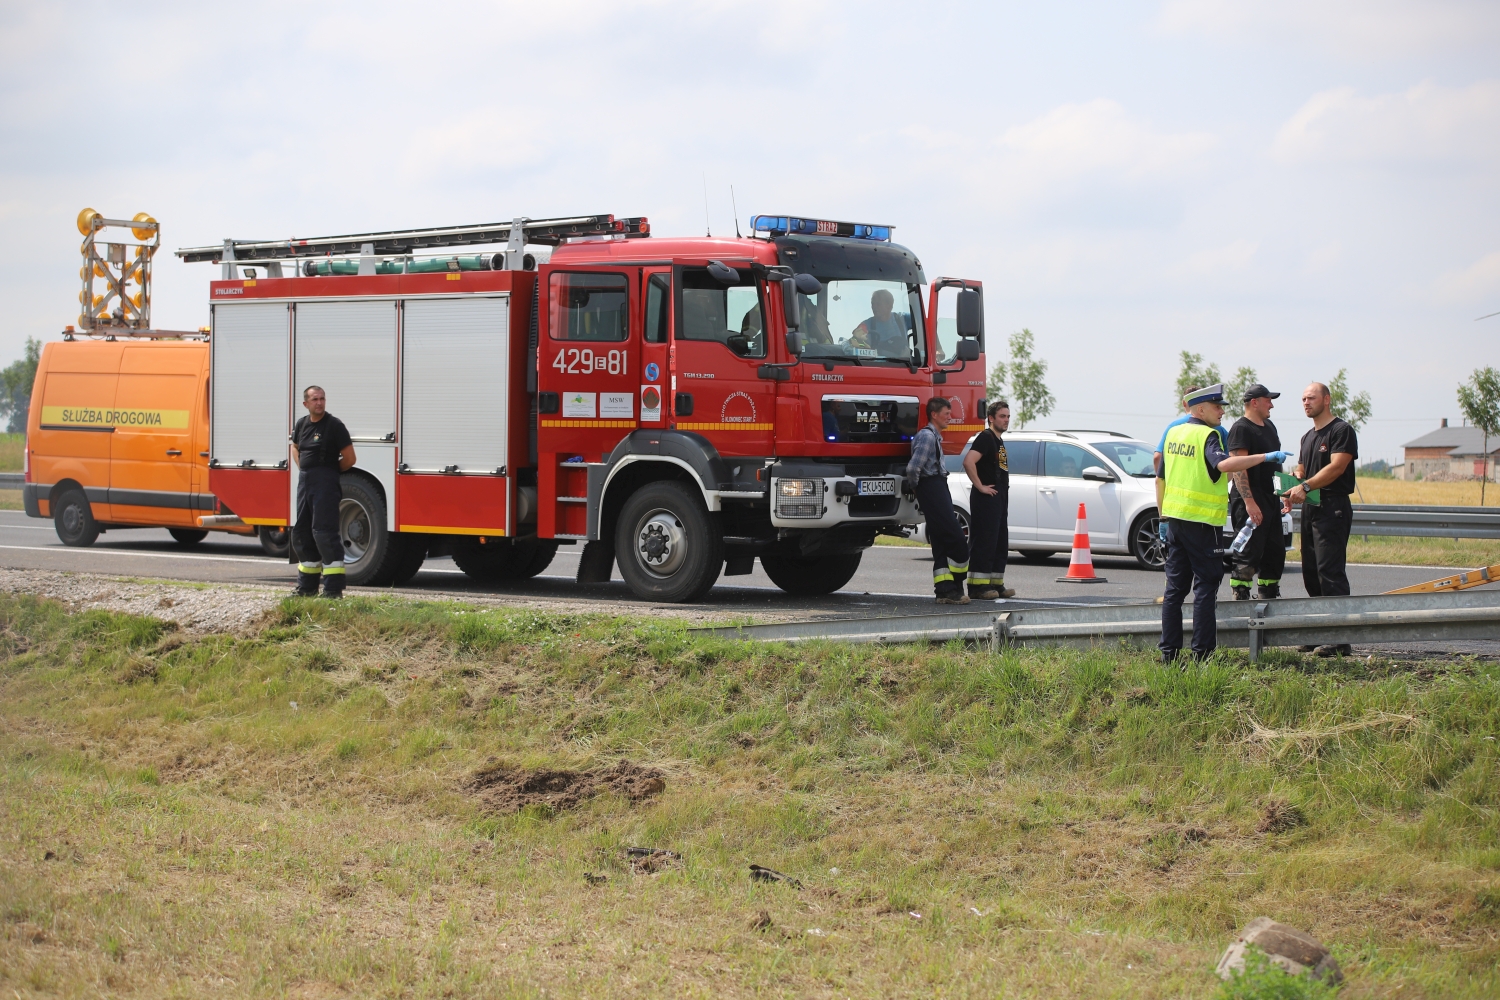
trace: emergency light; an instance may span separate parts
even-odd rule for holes
[[[885,241],[891,241],[893,226],[864,224],[783,216],[756,215],[751,217],[750,223],[752,231],[774,235],[821,235]]]

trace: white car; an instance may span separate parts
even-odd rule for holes
[[[1152,445],[1115,432],[1079,430],[1007,432],[1004,436],[1010,474],[1009,505],[1009,547],[1028,561],[1043,561],[1054,555],[1071,551],[1079,503],[1085,504],[1091,553],[1130,555],[1145,569],[1161,570],[1165,557],[1157,532],[1158,517]],[[971,484],[961,467],[969,446],[958,456],[945,456],[951,495],[966,537],[969,532],[969,499]],[[918,537],[925,538],[925,524],[918,528]]]

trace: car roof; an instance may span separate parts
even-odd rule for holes
[[[1106,442],[1132,443],[1150,447],[1147,443],[1136,438],[1118,432],[1095,430],[1036,430],[1006,432],[1005,437],[1026,440],[1068,440],[1091,444]]]

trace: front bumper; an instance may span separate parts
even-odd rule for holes
[[[772,478],[770,493],[771,524],[779,528],[827,528],[847,524],[916,526],[922,519],[914,499],[906,494],[901,477],[891,475],[869,476],[832,476],[822,477],[798,475]],[[857,480],[885,480],[893,483],[893,493],[884,495],[861,496],[857,494]],[[799,484],[783,495],[783,482]]]

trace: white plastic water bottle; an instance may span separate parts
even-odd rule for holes
[[[1255,530],[1255,525],[1248,519],[1244,525],[1237,534],[1230,546],[1230,551],[1237,554],[1243,551],[1248,544]]]

